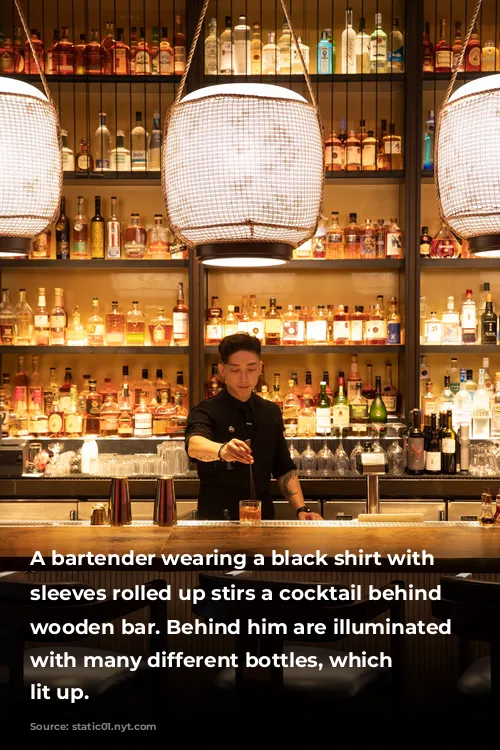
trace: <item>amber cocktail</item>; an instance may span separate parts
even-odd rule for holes
[[[261,501],[255,500],[243,500],[239,502],[239,520],[241,524],[255,525],[261,523]]]

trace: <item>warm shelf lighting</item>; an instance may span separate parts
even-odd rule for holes
[[[0,257],[18,257],[29,254],[31,239],[46,229],[55,218],[58,209],[62,184],[62,170],[61,147],[58,116],[55,107],[39,89],[25,82],[0,76]]]
[[[171,229],[191,248],[195,248],[198,259],[204,264],[231,267],[267,267],[289,262],[293,249],[314,235],[319,218],[324,184],[324,150],[320,121],[316,110],[298,93],[283,87],[265,84],[242,83],[210,86],[190,93],[172,108],[163,144],[162,179],[165,203]]]

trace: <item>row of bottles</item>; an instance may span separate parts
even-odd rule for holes
[[[4,346],[16,345],[59,346],[187,346],[189,342],[189,310],[184,300],[183,282],[179,282],[177,289],[177,302],[173,309],[171,318],[165,316],[165,307],[159,307],[155,316],[148,321],[138,302],[134,301],[126,314],[120,311],[118,301],[112,301],[112,309],[102,317],[98,297],[93,297],[92,310],[86,325],[82,324],[79,306],[75,307],[69,323],[65,307],[62,288],[56,288],[54,294],[54,304],[50,311],[47,306],[45,288],[39,288],[38,304],[34,312],[26,300],[26,289],[19,289],[19,301],[15,307],[11,307],[9,289],[3,289],[0,307],[0,343]]]
[[[232,16],[225,16],[224,29],[219,36],[216,18],[210,18],[207,25],[207,35],[205,39],[204,65],[205,75],[298,75],[303,73],[299,50],[302,55],[306,69],[310,72],[310,47],[297,35],[298,47],[294,44],[289,26],[285,18],[280,36],[273,30],[267,32],[267,43],[263,43],[260,24],[255,21],[250,29],[245,15],[241,15],[233,29]],[[391,31],[388,35],[383,27],[381,12],[375,14],[373,32],[367,33],[365,17],[360,17],[358,34],[354,29],[352,7],[346,10],[346,24],[341,36],[341,45],[337,56],[337,47],[331,28],[323,29],[316,46],[316,71],[318,75],[340,73],[346,74],[387,73],[401,73],[404,69],[404,38],[397,18],[393,18]]]
[[[63,171],[74,172],[81,174],[89,174],[95,172],[123,171],[128,172],[160,172],[161,166],[161,128],[160,113],[156,110],[153,115],[151,135],[145,128],[141,110],[135,112],[135,126],[130,125],[130,133],[126,140],[125,129],[116,129],[116,145],[112,149],[111,134],[107,125],[107,115],[104,111],[99,113],[99,124],[95,132],[92,144],[88,138],[81,138],[79,151],[76,156],[68,144],[68,130],[61,129],[63,165]]]
[[[162,75],[183,74],[186,66],[186,40],[181,16],[177,14],[173,46],[169,43],[167,27],[157,26],[152,27],[150,45],[147,39],[145,27],[131,26],[129,34],[129,44],[125,42],[124,27],[117,28],[115,39],[113,21],[106,22],[106,34],[100,41],[98,28],[92,28],[90,34],[80,33],[78,43],[73,43],[69,37],[69,26],[62,26],[62,33],[55,27],[52,43],[45,51],[40,32],[35,28],[31,28],[31,40],[41,68],[48,75]],[[23,45],[21,27],[14,27],[14,42],[1,31],[0,48],[0,73],[10,73],[38,74],[38,70],[27,39]]]
[[[430,237],[427,225],[422,227],[421,232],[419,250],[421,258],[442,259],[468,258],[475,257],[470,253],[467,240],[456,237],[447,227],[443,222],[439,231],[434,237]]]
[[[400,259],[404,258],[404,236],[396,218],[387,219],[379,219],[373,223],[368,217],[363,224],[358,225],[357,214],[353,212],[349,214],[349,222],[343,227],[339,222],[339,215],[338,211],[332,211],[330,222],[323,215],[320,219],[316,233],[313,238],[294,249],[294,259],[301,259],[367,260]]]
[[[423,39],[423,72],[450,73],[458,64],[463,44],[462,24],[459,20],[455,22],[454,42],[450,43],[448,35],[448,23],[446,18],[440,18],[440,26],[439,39],[434,47],[430,35],[430,24],[426,21]],[[492,72],[500,69],[500,48],[492,39],[487,39],[482,46],[476,23],[471,34],[462,63],[458,70],[468,72]]]
[[[157,437],[184,434],[189,404],[187,388],[184,384],[184,373],[177,370],[175,385],[163,378],[163,369],[156,369],[156,379],[151,382],[147,368],[142,370],[142,377],[136,381],[130,382],[128,366],[123,366],[121,384],[117,387],[110,378],[105,378],[103,387],[98,389],[96,380],[88,374],[84,375],[81,387],[74,383],[71,368],[66,369],[63,383],[56,377],[56,368],[50,368],[49,382],[44,385],[38,367],[38,356],[33,357],[32,373],[28,375],[24,368],[24,356],[19,356],[18,371],[11,386],[10,375],[3,374],[3,384],[0,390],[0,413],[2,417],[2,436],[19,437],[80,437],[86,435],[106,437]]]
[[[296,306],[289,304],[285,313],[276,304],[276,298],[270,298],[269,309],[264,306],[258,307],[255,295],[244,295],[241,308],[228,304],[228,315],[224,316],[217,297],[212,297],[212,304],[206,314],[205,344],[210,345],[217,345],[223,337],[240,332],[247,333],[256,337],[266,346],[321,345],[369,345],[373,346],[391,344],[398,345],[402,343],[401,319],[396,298],[391,296],[388,312],[384,304],[383,295],[378,295],[376,305],[370,305],[369,312],[365,312],[363,305],[354,305],[354,312],[349,313],[349,306],[341,305]]]
[[[388,127],[386,118],[381,120],[378,138],[376,136],[376,126],[372,128],[367,127],[365,119],[360,120],[358,128],[347,131],[347,118],[340,118],[339,131],[333,131],[325,142],[325,167],[327,172],[338,171],[351,171],[402,170],[404,166],[403,161],[403,149],[402,136],[396,133],[396,127],[394,122],[390,122]]]
[[[498,317],[494,308],[489,282],[484,282],[478,305],[474,299],[472,289],[467,289],[460,311],[455,309],[455,301],[454,296],[447,297],[447,307],[440,317],[432,309],[429,313],[425,295],[420,298],[421,337],[421,343],[428,345],[490,344],[495,345],[499,343],[499,336]]]
[[[144,259],[157,259],[166,260],[187,258],[187,247],[178,242],[168,228],[163,225],[163,214],[154,214],[154,223],[147,230],[137,212],[130,213],[130,221],[124,228],[118,214],[116,195],[111,198],[110,216],[106,220],[101,213],[101,196],[96,196],[94,200],[95,212],[90,222],[85,214],[85,199],[78,195],[76,213],[73,219],[69,218],[66,212],[66,198],[62,195],[59,213],[52,232],[50,228],[35,237],[32,243],[31,252],[31,259],[48,259],[52,257],[59,260],[71,260],[102,259],[114,260],[122,258],[131,260]],[[55,240],[55,248],[51,247],[53,235]]]

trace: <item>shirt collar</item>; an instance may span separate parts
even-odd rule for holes
[[[252,393],[248,400],[244,402],[236,398],[230,394],[226,387],[224,387],[223,393],[227,401],[230,405],[243,411],[246,413],[254,410],[255,406],[255,396],[253,392]]]

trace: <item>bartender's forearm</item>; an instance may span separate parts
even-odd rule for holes
[[[295,510],[305,505],[304,498],[297,471],[296,470],[292,470],[278,478],[277,482],[280,490],[284,496]]]
[[[212,441],[200,435],[195,435],[189,439],[188,448],[188,455],[192,458],[204,462],[211,462],[219,460],[219,451],[221,447],[221,443]]]

